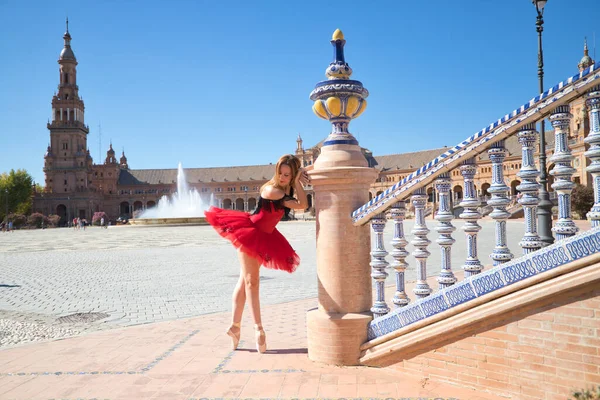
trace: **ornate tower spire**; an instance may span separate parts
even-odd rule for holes
[[[302,144],[303,142],[299,132],[296,142],[297,142],[297,146],[296,153],[299,154],[303,152]]]
[[[70,45],[71,39],[72,39],[68,29],[68,18],[67,16],[66,23],[66,31],[64,35],[63,36],[64,42],[64,46],[63,50],[62,50],[59,58],[59,62],[62,60],[68,60],[75,61],[76,63],[76,58],[71,48],[71,43]]]
[[[121,168],[128,169],[128,165],[127,158],[125,155],[124,151],[124,147],[122,151],[122,157],[121,155],[119,163],[121,167]]]
[[[580,61],[578,65],[579,71],[582,71],[595,63],[595,62],[589,55],[589,53],[587,43],[587,38],[584,38],[584,55]]]
[[[84,104],[78,93],[77,78],[77,68],[78,63],[74,53],[71,47],[71,42],[72,38],[68,29],[68,17],[66,23],[66,31],[63,36],[64,42],[64,46],[59,56],[58,62],[59,66],[59,79],[58,92],[54,97],[52,102],[53,108],[53,125],[58,123],[71,125],[75,124],[82,125],[88,134],[89,130],[83,125],[84,119]]]
[[[115,152],[112,146],[112,140],[109,145],[109,150],[108,148],[106,155],[105,164],[115,164],[117,163],[115,155]]]

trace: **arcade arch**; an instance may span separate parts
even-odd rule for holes
[[[59,226],[62,226],[68,224],[67,217],[67,207],[63,204],[59,204],[56,208],[56,213],[60,218],[59,222]]]
[[[129,203],[125,201],[126,202],[121,202],[119,208],[119,215],[125,215],[129,216],[129,211],[130,207]]]
[[[244,199],[241,198],[237,198],[235,202],[235,209],[237,210],[244,211]]]
[[[481,185],[481,195],[485,197],[489,197],[490,195],[488,191],[491,185],[490,184],[486,182]]]
[[[252,212],[253,211],[254,211],[257,205],[257,200],[254,198],[249,198],[248,201],[248,211]]]
[[[517,190],[517,186],[521,183],[519,180],[513,180],[511,183],[511,196],[515,196],[519,193],[521,193]]]
[[[461,185],[455,185],[452,191],[453,193],[453,198],[455,203],[459,202],[463,197],[463,189]]]

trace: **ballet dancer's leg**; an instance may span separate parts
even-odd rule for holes
[[[246,299],[244,275],[242,271],[240,271],[240,275],[232,296],[232,323],[227,332],[227,333],[232,339],[232,347],[234,351],[239,343],[241,332],[241,321]]]
[[[264,353],[266,350],[266,340],[264,331],[262,327],[262,322],[261,318],[259,290],[260,278],[259,272],[260,266],[260,261],[240,251],[238,252],[244,278],[246,297],[249,301],[251,310],[255,325],[257,349],[260,353]]]
[[[232,298],[232,307],[233,311],[232,316],[232,323],[240,323],[241,321],[246,299],[245,285],[244,276],[241,270],[240,275],[237,283],[234,290]]]

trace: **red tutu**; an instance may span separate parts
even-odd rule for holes
[[[235,247],[252,257],[259,260],[267,268],[286,271],[290,273],[295,271],[301,261],[299,257],[285,238],[275,227],[283,215],[283,210],[276,209],[267,203],[257,214],[251,215],[244,212],[211,207],[205,213],[206,219],[221,236],[231,241]]]

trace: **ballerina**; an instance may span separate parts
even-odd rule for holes
[[[212,207],[205,212],[206,219],[221,236],[229,240],[237,249],[241,267],[240,276],[232,296],[233,309],[232,323],[226,333],[231,337],[233,350],[237,349],[240,338],[242,315],[246,299],[248,299],[254,321],[257,351],[262,354],[267,350],[266,338],[261,319],[259,292],[259,271],[261,264],[267,268],[286,271],[290,273],[294,272],[300,263],[299,257],[286,239],[275,227],[289,209],[306,209],[308,205],[307,197],[303,187],[309,180],[307,173],[301,167],[300,160],[293,155],[284,155],[278,160],[273,178],[261,187],[260,194],[256,210],[251,214],[243,212]]]

